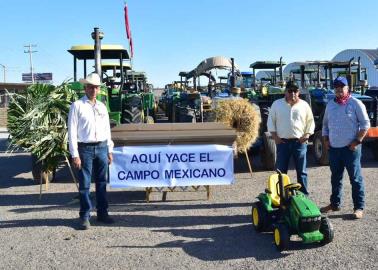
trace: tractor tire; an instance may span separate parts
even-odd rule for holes
[[[378,140],[376,140],[372,142],[372,149],[371,147],[373,155],[373,156],[376,161],[378,161]]]
[[[322,141],[322,136],[321,131],[316,131],[313,138],[313,148],[315,160],[316,160],[318,164],[323,165],[328,165],[329,163],[328,151],[325,151]]]
[[[327,244],[333,241],[334,236],[334,232],[333,227],[330,221],[327,217],[321,217],[321,222],[319,230],[323,235],[324,237],[322,241],[320,242],[323,244]]]
[[[274,243],[278,250],[281,251],[285,250],[288,246],[290,241],[290,238],[289,229],[287,225],[283,223],[278,223],[274,228],[273,234],[274,236]]]
[[[179,122],[177,121],[178,119],[178,110],[177,105],[173,105],[175,106],[172,106],[171,113],[171,120],[170,118],[171,121],[169,122],[174,123]]]
[[[275,142],[270,136],[269,132],[264,132],[263,136],[263,140],[262,159],[263,165],[265,169],[269,170],[273,170],[275,169],[276,157],[276,146]]]
[[[216,122],[216,113],[213,111],[206,111],[208,112],[204,112],[203,115],[203,122]]]
[[[253,202],[251,214],[252,214],[252,224],[256,231],[261,232],[265,230],[266,230],[268,221],[268,214],[267,212],[262,205],[261,202],[255,202],[254,204]]]
[[[142,101],[140,96],[134,96],[127,100],[129,101],[124,103],[122,114],[122,123],[141,123],[143,122],[143,118],[142,114],[143,114],[141,102]]]
[[[196,123],[196,118],[195,111],[191,109],[184,108],[179,110],[179,122],[182,123]]]

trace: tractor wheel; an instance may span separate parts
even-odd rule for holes
[[[142,123],[142,113],[140,109],[136,107],[132,107],[134,108],[126,109],[123,111],[122,120],[123,123]]]
[[[327,165],[329,164],[328,153],[324,148],[322,142],[322,138],[321,131],[318,131],[314,133],[313,144],[314,155],[317,162],[321,165]]]
[[[266,230],[268,218],[266,210],[263,207],[261,203],[262,202],[257,202],[252,204],[252,224],[255,229],[255,230],[260,232]]]
[[[378,140],[374,140],[376,141],[373,141],[372,146],[372,150],[374,159],[377,160],[378,160]]]
[[[178,118],[178,110],[177,105],[173,105],[175,106],[172,106],[171,113],[171,122],[173,123],[177,122]]]
[[[195,112],[194,110],[184,108],[179,110],[179,122],[184,123],[196,123],[196,119]]]
[[[285,250],[288,246],[290,240],[290,236],[288,226],[285,224],[283,224],[279,223],[281,224],[277,224],[274,229],[274,242],[278,250],[281,251]]]
[[[139,96],[132,96],[134,97],[130,97],[128,101],[124,103],[122,115],[122,123],[142,123],[143,121],[141,103],[141,97]]]
[[[264,168],[268,170],[274,170],[276,161],[276,146],[275,142],[270,136],[269,132],[264,132],[263,137],[263,142],[262,159]]]
[[[331,243],[334,237],[334,232],[333,227],[328,218],[326,217],[321,217],[321,222],[319,231],[323,234],[324,237],[322,241],[321,242],[322,244],[326,244]]]

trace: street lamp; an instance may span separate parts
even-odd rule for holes
[[[6,66],[2,64],[0,64],[0,67],[1,65],[3,69],[3,73],[4,83],[6,83]]]

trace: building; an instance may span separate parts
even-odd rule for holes
[[[366,68],[368,84],[371,87],[378,87],[378,49],[347,49],[338,53],[332,60],[337,61],[349,61],[353,57],[355,62],[360,58],[362,68]]]
[[[7,125],[7,110],[10,98],[7,92],[12,93],[18,93],[23,91],[31,84],[21,83],[0,83],[0,128],[6,127]]]

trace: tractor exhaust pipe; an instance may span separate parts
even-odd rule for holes
[[[103,32],[100,32],[98,27],[95,27],[94,30],[91,35],[94,40],[94,51],[95,67],[95,71],[99,76],[102,82],[101,58],[101,40],[104,36]]]
[[[281,56],[279,61],[280,65],[279,70],[280,81],[282,84],[283,80],[283,75],[282,60],[282,56]],[[303,85],[302,87],[304,87]]]
[[[361,78],[361,61],[360,57],[361,59],[360,55],[358,58],[358,62],[357,77],[357,81],[360,82]]]
[[[231,83],[231,88],[235,87],[235,71],[234,62],[234,58],[231,58],[231,76],[230,80],[231,78],[230,85]]]
[[[305,65],[301,65],[300,67],[301,83],[301,88],[304,89],[305,87]]]
[[[353,92],[352,74],[352,62],[354,59],[354,57],[353,57],[349,60],[349,64],[347,77],[349,89],[350,92]]]

